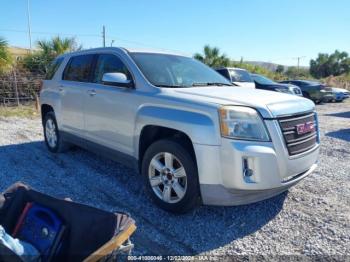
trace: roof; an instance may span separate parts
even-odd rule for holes
[[[248,73],[248,70],[242,68],[232,67],[218,67],[214,69],[217,69],[215,70],[225,69],[232,70],[236,70],[247,71]]]
[[[121,50],[125,52],[134,53],[144,53],[163,54],[167,54],[171,55],[184,56],[188,57],[190,56],[183,53],[173,51],[161,50],[154,49],[138,48],[132,48],[114,47],[103,47],[99,48],[85,49],[73,52],[68,53],[61,55],[63,56],[82,53],[82,54],[92,52],[101,52],[106,51]]]
[[[121,48],[131,53],[151,53],[162,54],[166,54],[182,56],[190,56],[182,52],[178,51],[169,50],[163,49],[158,49],[140,48]]]

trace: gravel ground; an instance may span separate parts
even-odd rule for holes
[[[48,152],[42,140],[40,119],[0,118],[0,190],[19,180],[29,184],[37,190],[58,197],[71,197],[73,200],[111,211],[119,210],[129,212],[136,221],[138,228],[133,237],[135,245],[134,254],[193,255],[204,254],[227,255],[306,255],[329,256],[340,255],[342,259],[349,259],[350,251],[350,100],[345,103],[326,104],[317,106],[321,128],[322,142],[319,167],[316,172],[285,193],[271,199],[254,204],[236,207],[213,207],[203,206],[188,214],[180,216],[171,215],[157,208],[145,197],[139,176],[131,170],[121,165],[97,156],[81,149],[75,149],[64,154],[55,155]]]

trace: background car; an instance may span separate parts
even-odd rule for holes
[[[334,97],[333,96],[331,91],[327,91],[325,85],[321,83],[316,81],[302,80],[285,80],[287,81],[282,81],[279,83],[288,84],[292,84],[298,86],[301,90],[304,97],[312,100],[317,104],[323,102],[327,102],[332,101]]]
[[[215,69],[215,70],[226,78],[232,83],[237,86],[245,87],[250,88],[255,88],[255,84],[250,74],[247,70],[239,68],[233,68],[221,67],[223,68],[219,68]]]
[[[332,91],[335,92],[342,93],[344,97],[344,99],[346,99],[350,97],[350,92],[349,90],[340,88],[332,87]]]
[[[256,88],[258,89],[262,89],[267,90],[280,92],[299,96],[302,96],[302,93],[299,87],[289,84],[284,84],[278,83],[264,76],[257,74],[251,74],[252,77],[255,83]]]
[[[337,88],[329,87],[325,90],[332,92],[333,98],[331,101],[332,102],[342,102],[345,98],[346,100],[346,96],[344,92],[340,91]]]

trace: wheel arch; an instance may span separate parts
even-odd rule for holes
[[[47,104],[42,104],[41,107],[41,113],[42,123],[44,123],[44,119],[46,114],[49,112],[55,112],[53,107],[51,105]]]
[[[142,161],[142,158],[145,151],[150,144],[158,139],[167,138],[172,138],[179,139],[191,145],[191,149],[194,155],[194,144],[218,145],[220,143],[219,139],[220,135],[220,128],[214,124],[214,122],[209,115],[202,113],[173,108],[168,108],[153,106],[145,106],[138,111],[136,118],[134,140],[134,153],[139,162]]]
[[[143,157],[148,147],[155,142],[164,139],[169,139],[173,140],[177,142],[189,151],[195,162],[197,162],[192,140],[187,134],[181,131],[171,128],[161,126],[151,125],[145,125],[142,130],[140,136],[138,148],[138,165],[140,170],[142,163]]]

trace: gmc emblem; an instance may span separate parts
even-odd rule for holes
[[[308,122],[301,124],[296,125],[297,134],[300,135],[311,132],[315,130],[315,125],[313,121],[309,121],[311,122]]]

